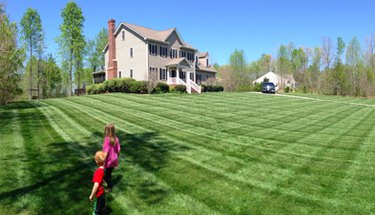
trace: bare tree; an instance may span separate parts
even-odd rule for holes
[[[375,70],[375,33],[373,33],[373,34],[366,38],[366,43],[367,47],[366,52],[366,60],[369,66],[374,70]]]
[[[159,79],[158,74],[157,68],[152,68],[155,70],[150,70],[147,77],[148,82],[147,85],[147,89],[149,94],[153,93],[152,92],[155,88],[157,84]]]
[[[231,66],[225,65],[224,65],[218,71],[222,80],[223,88],[224,86],[225,91],[234,91],[236,88],[236,79],[233,68]]]
[[[332,62],[334,58],[334,50],[332,42],[330,38],[326,36],[323,36],[321,42],[322,40],[322,44],[321,51],[322,59],[325,71],[329,69]]]

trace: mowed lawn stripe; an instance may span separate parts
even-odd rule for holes
[[[189,164],[188,167],[187,165],[185,169],[186,169],[188,172],[189,168],[191,168]],[[199,195],[198,198],[201,198]],[[219,205],[220,205],[220,204],[219,203]]]
[[[174,100],[168,101],[167,100],[154,102],[156,100],[152,98],[145,100],[140,98],[136,99],[138,97],[130,97],[134,100],[128,99],[130,98],[123,99],[124,97],[119,94],[114,94],[113,97],[120,98],[124,101],[128,102],[129,100],[146,105],[150,104],[149,100],[151,100],[152,107],[156,107],[170,109],[173,104],[173,111],[172,116],[174,116],[175,111],[181,113],[175,117],[179,118],[182,116],[185,120],[191,118],[192,122],[201,123],[210,123],[215,125],[211,129],[220,129],[224,127],[220,124],[227,124],[231,122],[237,127],[246,126],[251,126],[255,129],[273,128],[282,123],[290,123],[295,120],[299,120],[300,116],[294,116],[298,113],[294,111],[289,111],[286,115],[285,112],[290,108],[290,104],[285,103],[285,108],[279,107],[284,105],[280,103],[278,109],[261,114],[257,114],[258,111],[263,112],[264,108],[259,104],[255,107],[247,107],[238,114],[238,106],[231,107],[225,100],[222,102],[210,102],[210,106],[199,108],[191,108],[189,102],[185,103],[180,103],[179,97]],[[301,111],[309,108],[310,112],[308,113],[317,113],[317,110],[311,108],[312,104],[305,104],[300,106],[296,104]],[[222,118],[217,115],[223,113],[223,114],[236,113],[242,120],[234,119],[233,116]],[[217,112],[209,108],[215,107],[221,105],[226,108]],[[327,104],[326,110],[333,106],[332,104]],[[288,119],[287,121],[283,122],[283,119]],[[266,104],[271,106],[274,104]],[[212,113],[216,113],[214,117]],[[284,114],[277,114],[281,112]],[[309,114],[304,114],[305,116]]]
[[[107,102],[108,102],[108,101],[107,100]]]
[[[320,159],[321,154],[328,154],[325,156],[330,156],[332,152],[327,149],[323,149],[316,151],[312,151],[312,154],[314,154],[314,158],[300,166],[294,174],[290,174],[289,178],[279,185],[285,187],[289,187],[297,192],[311,193],[313,195],[319,195],[330,198],[335,191],[335,189],[338,189],[337,184],[341,182],[338,179],[343,177],[347,169],[352,164],[345,162],[325,162]],[[369,109],[362,109],[362,111],[357,112],[351,116],[343,119],[341,123],[350,122],[354,118],[366,119],[371,114],[373,110]],[[326,141],[327,144],[339,144],[341,138],[344,138],[341,136],[333,136],[332,139]],[[346,159],[351,160],[359,150],[346,151]],[[346,131],[341,131],[344,133],[349,131],[359,125],[357,124],[353,124],[348,127]],[[362,143],[352,143],[359,145]],[[305,186],[306,183],[311,186]],[[341,203],[337,203],[338,205]]]
[[[9,110],[1,110],[2,118],[2,126],[6,126],[8,130],[0,130],[2,139],[0,146],[0,156],[2,160],[0,167],[2,170],[2,174],[7,175],[7,177],[0,177],[1,188],[0,197],[0,202],[3,202],[0,207],[0,213],[6,214],[7,213],[14,213],[27,212],[27,206],[30,202],[25,197],[25,196],[13,198],[5,193],[13,193],[13,190],[21,188],[26,185],[32,182],[28,174],[26,161],[27,159],[25,149],[25,142],[21,133],[20,115],[18,109],[11,109]],[[18,201],[15,208],[11,207],[11,201]],[[12,173],[10,169],[13,169]]]
[[[374,137],[374,125],[371,121],[374,115],[372,107],[359,106],[322,101],[240,93],[208,93],[200,95],[134,95],[116,94],[49,100],[37,103],[36,122],[27,116],[29,131],[41,132],[39,139],[35,138],[30,141],[43,143],[40,148],[33,146],[44,154],[38,161],[52,166],[47,168],[40,183],[50,181],[46,187],[53,186],[52,191],[65,187],[90,187],[90,175],[87,175],[87,186],[78,181],[79,176],[87,172],[87,167],[81,168],[70,176],[74,183],[55,179],[60,174],[64,174],[67,166],[57,162],[59,153],[66,155],[75,171],[80,165],[94,166],[89,155],[101,146],[103,127],[107,122],[114,122],[118,129],[120,138],[124,140],[125,154],[121,154],[121,166],[115,174],[117,191],[107,197],[114,214],[166,214],[176,212],[183,214],[316,214],[368,213],[374,210],[369,192],[355,191],[349,184],[358,185],[360,189],[364,189],[366,184],[373,191],[373,175],[364,171],[373,169],[373,157],[374,147],[370,139]],[[68,209],[68,213],[74,213],[87,206],[89,202],[78,200],[83,190],[79,188],[75,192],[67,190],[51,205],[60,205],[64,200],[68,203],[73,201],[65,198],[71,195],[79,203]],[[29,207],[30,211],[46,212],[48,205],[36,200],[36,206]],[[61,133],[66,135],[69,141],[64,140],[51,126],[46,116],[50,118]],[[34,197],[44,200],[39,194],[44,188],[37,188]],[[47,124],[43,125],[39,121],[45,120]],[[30,123],[39,125],[34,128]],[[21,122],[22,131],[25,122]],[[273,119],[278,121],[272,124]]]
[[[13,171],[20,171],[24,172],[26,181],[20,181],[24,184],[18,187],[16,182],[9,186],[12,190],[0,193],[0,197],[1,201],[10,201],[6,204],[13,206],[17,213],[33,213],[45,214],[58,207],[70,201],[77,202],[76,194],[76,192],[80,192],[80,188],[70,191],[60,193],[62,187],[63,175],[68,174],[66,167],[70,169],[75,159],[71,159],[64,154],[60,153],[62,151],[69,154],[69,150],[63,145],[59,145],[63,141],[50,127],[48,121],[38,109],[31,103],[21,103],[19,109],[19,115],[17,119],[21,126],[21,130],[18,134],[24,139],[25,153],[15,155],[15,162],[24,165],[22,168],[14,165]],[[76,206],[83,206],[80,202]],[[66,162],[57,162],[63,160]],[[8,177],[12,177],[11,173]]]
[[[373,193],[375,193],[375,186],[368,186],[375,181],[375,175],[372,173],[375,172],[375,164],[374,160],[375,156],[375,151],[373,148],[375,136],[375,124],[372,124],[372,130],[365,137],[363,144],[360,145],[360,150],[353,159],[357,161],[349,167],[345,173],[345,177],[340,181],[341,188],[336,190],[334,198],[345,199],[350,207],[359,207],[358,210],[369,211],[372,213],[375,213],[375,208],[373,202]],[[374,117],[370,117],[366,119],[371,122]],[[367,203],[365,207],[362,206],[363,201]],[[356,203],[362,203],[361,205],[356,205]]]
[[[65,107],[61,104],[60,103],[57,107],[61,108],[61,111],[70,110],[73,108],[63,108]],[[69,111],[65,111],[67,112],[63,115],[67,114],[65,115],[69,115],[73,112]],[[166,186],[162,184],[159,183],[161,182],[158,182],[159,186]],[[146,177],[149,178],[150,176],[151,175],[146,176],[142,176],[142,177]],[[196,208],[196,210],[201,212],[203,212],[198,209],[200,208]],[[86,125],[84,126],[90,127],[90,125]],[[124,165],[128,165],[128,163],[124,163]],[[169,198],[173,199],[174,197],[172,196]],[[68,102],[64,101],[65,104],[70,102]],[[85,108],[85,110],[91,110],[86,108]],[[126,138],[124,141],[126,145]],[[129,193],[126,193],[126,195],[129,195]],[[124,197],[123,197],[120,199],[124,199]],[[129,202],[129,200],[127,200],[125,201]],[[99,137],[97,138],[101,138],[103,137]],[[131,211],[130,209],[127,210]],[[81,115],[80,115],[81,117],[83,116]],[[123,130],[121,129],[120,129],[118,130]],[[153,182],[155,180],[154,178]],[[196,199],[195,202],[197,202]],[[204,205],[202,204],[201,204],[202,206]],[[207,211],[207,206],[206,209]],[[75,120],[74,118],[73,120]],[[126,148],[125,149],[126,151]],[[139,169],[139,166],[138,167]]]
[[[210,133],[213,135],[211,136],[221,136],[223,135],[217,134],[218,133],[214,131]],[[246,136],[242,139],[244,139],[245,142],[247,137],[248,138],[251,136]],[[106,100],[107,103],[110,102],[107,98],[107,102]],[[223,142],[224,141],[228,140],[224,138]],[[204,137],[206,139],[211,137]],[[207,133],[208,132],[203,132],[203,134]],[[238,151],[238,149],[233,150],[236,151]],[[157,111],[160,112],[164,112],[162,111]],[[197,128],[199,125],[196,125]],[[241,137],[242,135],[241,136],[239,135],[237,136]],[[129,105],[126,106],[129,107]],[[196,130],[195,133],[197,133]],[[126,105],[125,103],[124,106]],[[225,149],[228,150],[230,149]],[[253,132],[252,130],[251,132]],[[309,134],[311,134],[310,132]]]
[[[270,120],[277,121],[275,118],[283,118],[285,114],[281,115],[276,112],[278,110],[282,110],[283,114],[286,112],[288,107],[284,108],[284,106],[290,106],[290,104],[282,102],[275,100],[269,104],[265,103],[265,104],[270,106],[274,106],[278,105],[277,110],[269,110],[265,112],[265,108],[260,104],[255,103],[256,106],[252,107],[253,103],[244,106],[240,105],[231,106],[225,99],[221,99],[221,101],[211,101],[206,105],[199,107],[198,102],[192,103],[191,101],[187,101],[182,98],[176,97],[178,98],[151,97],[146,100],[141,98],[133,97],[128,98],[124,99],[124,95],[118,94],[114,94],[110,96],[121,98],[125,101],[129,101],[130,98],[137,102],[142,102],[146,104],[151,104],[146,101],[153,101],[150,103],[154,106],[164,107],[170,110],[172,105],[174,111],[179,111],[185,113],[185,118],[189,118],[195,115],[194,119],[198,119],[201,117],[210,119],[214,118],[212,113],[216,113],[214,117],[215,120],[219,119],[225,122],[231,121],[229,122],[241,121],[235,118],[238,118],[242,119],[247,118],[254,117],[254,120],[265,120],[253,123],[258,126],[260,122],[269,122]],[[312,104],[307,104],[299,107],[299,104],[295,104],[300,110],[304,110],[308,108]],[[219,111],[213,108],[221,105],[222,108]],[[220,114],[224,114],[224,117],[220,117]],[[190,107],[194,103],[194,108]],[[293,111],[289,111],[288,116],[291,112]],[[156,99],[157,103],[154,103]],[[171,113],[173,117],[174,113]],[[262,117],[260,118],[260,114]],[[249,125],[248,123],[245,125]]]
[[[91,157],[96,151],[101,149],[101,144],[98,144],[103,140],[103,136],[98,136],[98,130],[93,130],[92,133],[92,137],[88,138],[88,136],[80,135],[80,131],[84,131],[84,135],[92,132],[87,129],[91,127],[86,124],[83,127],[77,119],[82,117],[81,111],[77,112],[76,111],[76,115],[71,115],[73,109],[58,109],[64,106],[61,105],[57,106],[53,106],[56,101],[41,103],[49,104],[48,108],[52,109],[58,115],[53,114],[45,109],[45,113],[50,120],[50,123],[54,124],[54,129],[58,131],[60,134],[66,138],[66,140],[72,142],[69,147],[70,147],[76,151],[81,153],[81,157],[89,158],[89,162],[87,162],[87,165],[91,170],[86,173],[91,175],[95,167],[94,163]],[[135,212],[138,210],[132,205],[130,200],[123,197],[122,196],[121,200],[128,202],[128,204],[117,204],[112,208],[115,212],[119,213],[123,213],[127,211],[131,211]],[[90,145],[89,150],[88,150],[83,147],[79,148],[79,145],[83,146]],[[99,127],[94,124],[91,128],[99,129]],[[118,199],[114,198],[114,201],[118,202]],[[101,123],[100,128],[103,127],[103,123]],[[67,133],[72,135],[66,135]],[[88,142],[93,141],[90,143]],[[90,180],[87,181],[90,182]]]
[[[306,125],[305,121],[303,123],[304,117],[298,117],[294,119],[289,121],[288,123],[284,123],[284,126],[289,123],[292,124],[296,123],[305,124],[302,126],[298,126],[298,130],[301,130],[307,127],[312,126],[317,122],[323,121],[327,121],[327,117],[323,120],[322,118],[314,120],[310,120],[307,122],[311,123]],[[239,126],[235,128],[231,128],[231,129],[236,130],[243,128],[247,130],[251,129],[252,135],[251,133],[252,136],[248,136],[245,138],[252,137],[253,138],[253,133],[257,130],[263,129],[267,127],[265,124],[265,126],[258,129],[249,128],[249,125],[242,124],[236,123],[232,123],[237,125]],[[209,124],[208,126],[212,129],[216,128],[215,127],[214,123],[210,124],[210,120],[206,120],[209,119],[214,119],[211,113],[210,118],[205,116],[204,124],[202,125],[198,122],[190,121],[188,123],[198,126],[203,126],[205,124]],[[173,111],[175,112],[179,111],[181,113],[177,116],[180,118],[187,118],[183,116],[190,111],[185,108],[181,107],[177,107],[175,108],[178,109]],[[319,114],[324,116],[323,112],[318,112],[314,111],[311,113],[305,113],[310,116]],[[288,130],[285,130],[281,128],[282,129],[276,129],[269,133],[281,131],[282,133],[283,131],[288,132],[288,135],[292,136]],[[168,117],[168,114],[165,114],[165,111],[159,109],[162,117]],[[300,136],[305,136],[305,132],[301,132],[301,134],[297,133],[299,135],[293,135],[297,137]],[[269,132],[273,127],[274,126],[269,126],[267,130]],[[337,112],[334,112],[329,115],[332,116],[337,114]],[[282,134],[277,133],[279,134],[275,134],[276,137],[282,136]],[[223,131],[226,127],[227,126],[223,126],[219,124],[223,129]],[[349,108],[341,105],[341,109],[343,107],[349,110]],[[318,130],[325,127],[317,127],[316,130]],[[328,110],[333,107],[330,106],[325,109]],[[126,103],[125,106],[129,107],[129,103]],[[141,103],[146,106],[149,104],[145,103]],[[307,134],[311,134],[311,131],[308,132]],[[247,118],[243,116],[244,120]],[[303,120],[300,123],[299,120]],[[145,110],[149,113],[150,111]],[[292,141],[288,141],[287,143],[291,142]],[[256,118],[260,118],[259,116]],[[128,101],[129,99],[125,100]],[[243,134],[240,135],[243,136]]]

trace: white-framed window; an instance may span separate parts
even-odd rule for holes
[[[152,55],[156,56],[157,54],[157,45],[151,44],[149,44],[149,54]]]
[[[186,57],[186,52],[181,50],[179,54],[180,57]]]
[[[194,62],[194,54],[189,52],[187,54],[187,58],[190,62]]]
[[[170,58],[177,58],[177,50],[172,48],[170,50]]]
[[[152,80],[156,80],[158,79],[158,75],[157,73],[158,69],[155,67],[150,67],[149,70],[149,79]]]
[[[168,51],[167,47],[160,46],[160,56],[163,57],[167,57],[168,53],[167,49]]]
[[[209,59],[206,59],[206,67],[209,67]]]
[[[160,75],[159,73],[160,80],[166,80],[167,78],[167,73],[165,68],[159,68]]]
[[[119,71],[118,76],[120,78],[122,78],[122,71]]]
[[[130,78],[133,78],[133,69],[130,69]]]
[[[133,58],[133,48],[130,48],[130,58]]]
[[[125,31],[123,29],[122,34],[122,40],[125,40]]]

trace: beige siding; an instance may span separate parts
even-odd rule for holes
[[[216,77],[216,73],[207,72],[203,71],[197,71],[197,75],[200,75],[201,77],[201,83],[197,82],[200,84],[207,84],[208,79],[215,79]]]
[[[178,37],[176,33],[175,32],[170,35],[170,36],[167,41],[169,43],[168,45],[151,41],[148,43],[153,44],[154,44],[158,46],[157,51],[158,51],[156,56],[152,55],[149,55],[149,67],[154,67],[159,69],[160,68],[166,68],[166,65],[172,60],[173,60],[170,56],[170,51],[172,48],[177,50],[177,57],[179,57],[180,47],[182,45],[178,39]],[[167,47],[168,49],[167,53],[167,57],[161,57],[160,54],[160,46]],[[194,54],[195,54],[193,50],[183,49],[186,52],[190,52]],[[192,72],[195,72],[195,66],[193,66],[191,69]],[[196,64],[192,63],[192,66]]]
[[[145,80],[147,76],[148,69],[147,68],[147,55],[148,55],[146,43],[143,40],[143,39],[133,34],[134,33],[125,28],[123,28],[117,36],[116,39],[116,56],[118,64],[118,71],[121,71],[123,77],[130,77],[130,70],[133,69],[133,78],[137,80]],[[130,57],[130,48],[133,48],[133,58]],[[122,40],[122,31],[125,31],[125,40]]]

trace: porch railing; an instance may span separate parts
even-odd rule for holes
[[[182,85],[186,86],[186,89],[188,93],[191,93],[192,91],[193,88],[196,92],[201,93],[201,87],[193,81],[188,78],[187,79],[186,78],[187,82],[179,78],[175,77],[169,77],[167,81],[167,84],[172,85]]]
[[[191,88],[195,90],[196,92],[201,93],[201,87],[193,81],[192,80],[188,78],[188,83],[190,91],[191,91]]]
[[[185,85],[186,87],[186,81],[185,83],[182,79],[175,77],[169,77],[167,81],[167,84],[172,85]]]

